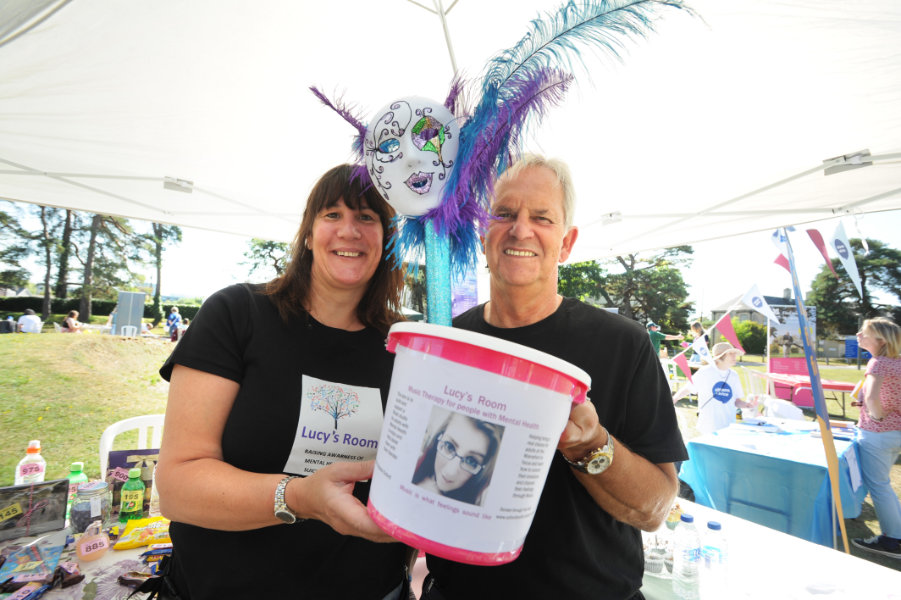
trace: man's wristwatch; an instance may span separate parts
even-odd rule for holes
[[[288,524],[292,524],[299,521],[303,521],[303,519],[298,519],[297,515],[288,507],[285,498],[285,491],[288,483],[293,479],[298,478],[298,476],[287,476],[278,483],[275,493],[274,508],[274,513],[275,517]]]
[[[566,462],[579,471],[592,475],[596,475],[605,471],[612,463],[614,455],[614,449],[613,438],[608,433],[608,443],[602,447],[590,452],[583,459],[576,461],[569,460],[561,451],[561,454]]]

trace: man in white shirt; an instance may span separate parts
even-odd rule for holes
[[[26,309],[23,315],[18,320],[18,324],[17,328],[20,333],[40,333],[42,328],[42,322],[32,309]]]

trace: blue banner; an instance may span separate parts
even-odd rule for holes
[[[810,331],[806,308],[802,299],[802,294],[797,273],[796,265],[791,245],[784,228],[781,232],[785,250],[789,263],[793,288],[798,315],[802,343],[809,373],[812,393],[814,400],[816,414],[825,425],[826,429],[830,429],[828,412],[818,368],[817,357],[812,342],[812,335]]]

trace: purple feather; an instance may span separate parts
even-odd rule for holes
[[[458,104],[458,100],[462,100],[461,96],[464,86],[464,81],[458,74],[453,80],[447,97],[443,105],[453,114],[458,117],[460,116],[461,108]]]
[[[353,149],[361,160],[363,157],[363,142],[365,138],[367,128],[358,117],[353,114],[350,107],[346,105],[339,99],[334,103],[317,88],[312,85],[309,89],[321,102],[333,110],[349,123],[357,130],[358,134],[354,139],[353,145]]]

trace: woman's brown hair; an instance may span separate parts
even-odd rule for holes
[[[393,217],[394,211],[371,186],[357,178],[352,177],[354,169],[352,165],[344,164],[331,169],[320,178],[310,193],[300,226],[292,243],[289,262],[283,274],[265,285],[263,292],[271,297],[283,320],[304,311],[310,291],[313,254],[306,246],[306,241],[311,235],[315,219],[321,210],[335,206],[342,199],[347,207],[356,210],[365,205],[378,214],[382,226],[384,245],[379,263],[357,308],[357,318],[366,325],[373,327],[386,334],[391,325],[403,319],[400,310],[400,299],[403,283],[402,272],[395,267],[388,251],[388,245],[394,233]]]

